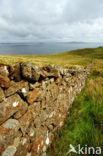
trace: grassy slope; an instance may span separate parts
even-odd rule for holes
[[[62,53],[58,54],[48,55],[26,55],[22,56],[18,55],[10,55],[12,56],[2,55],[0,57],[0,62],[11,63],[18,61],[30,61],[35,64],[38,63],[41,65],[51,63],[51,64],[55,64],[63,66],[80,65],[86,65],[91,63],[92,62],[93,64],[90,76],[86,85],[86,86],[81,93],[76,99],[71,110],[70,115],[67,119],[65,124],[63,128],[60,132],[59,138],[58,138],[53,142],[52,147],[48,152],[47,156],[65,156],[65,155],[69,148],[69,144],[73,144],[75,147],[78,143],[82,146],[86,144],[89,146],[101,146],[103,149],[103,77],[103,48],[92,48],[94,49],[88,48],[90,49],[81,49],[69,52]]]

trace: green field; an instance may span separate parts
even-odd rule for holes
[[[82,146],[86,145],[90,147],[92,146],[95,147],[100,146],[103,150],[103,47],[98,47],[100,48],[89,48],[77,50],[73,51],[50,55],[22,55],[24,56],[18,55],[1,55],[0,58],[0,62],[11,64],[15,62],[22,61],[24,62],[29,61],[33,63],[34,64],[40,64],[41,66],[47,64],[53,64],[60,65],[64,67],[73,66],[84,66],[89,64],[92,63],[92,67],[90,75],[85,87],[77,98],[76,98],[72,108],[70,111],[70,115],[67,118],[64,126],[60,132],[61,133],[57,135],[57,137],[53,142],[52,146],[48,151],[48,152],[47,156],[65,156],[69,149],[69,144],[71,144],[75,146],[79,144]],[[75,154],[73,155],[75,156],[77,155]]]

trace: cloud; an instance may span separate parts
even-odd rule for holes
[[[79,22],[88,21],[88,22],[94,19],[96,19],[102,17],[103,17],[103,1],[97,0],[85,0],[87,1],[79,0],[72,0],[74,1],[68,0],[64,13],[65,18],[67,22]],[[67,14],[68,12],[68,16],[66,16]]]
[[[79,0],[50,0],[46,1],[40,0],[7,0],[0,0],[0,42],[27,42],[48,41],[98,41],[98,42],[102,40],[103,38],[103,27],[102,29],[103,21],[103,2],[99,0],[85,0],[87,1]]]

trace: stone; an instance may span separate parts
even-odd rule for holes
[[[48,128],[49,125],[53,125],[54,127],[58,124],[58,120],[57,119],[49,118],[49,119],[45,121],[45,124]]]
[[[48,66],[43,67],[43,71],[44,70],[48,72],[51,72],[53,68],[52,67],[51,65],[46,65]]]
[[[53,129],[53,125],[49,125],[48,128],[51,132]]]
[[[4,64],[0,64],[0,75],[4,77],[8,77],[9,75],[9,67],[10,69],[9,65]]]
[[[18,91],[19,94],[25,98],[26,97],[27,97],[29,91],[29,87],[28,82],[26,82],[23,87],[19,90]]]
[[[33,156],[37,156],[38,153],[39,155],[42,151],[45,144],[45,141],[47,137],[47,128],[46,128],[42,126],[39,128],[38,129],[38,130],[35,136],[33,141],[32,148],[31,152]]]
[[[4,64],[0,64],[0,87],[5,88],[9,88],[10,86],[10,79],[8,78],[9,74],[9,66]]]
[[[57,77],[56,80],[56,84],[61,84],[59,83],[63,80],[62,79],[61,77]]]
[[[60,73],[59,69],[52,69],[50,73],[49,74],[50,77],[56,77],[54,78],[60,77]]]
[[[14,155],[16,151],[17,150],[15,146],[8,146],[6,150],[3,152],[2,156],[14,156]]]
[[[38,118],[39,118],[39,120],[42,126],[43,124],[44,126],[44,122],[48,119],[48,113],[47,115],[46,111],[41,110],[41,111]]]
[[[46,100],[45,99],[46,98],[42,99],[41,104],[42,109],[46,109]]]
[[[12,66],[10,74],[11,78],[15,80],[16,82],[21,81],[21,64],[20,63],[16,63]]]
[[[26,135],[22,137],[21,136],[19,146],[17,148],[17,152],[16,150],[15,156],[26,156],[28,152],[29,152],[31,147],[29,137]]]
[[[43,141],[43,136],[39,136],[41,135],[37,136],[34,138],[32,149],[32,154],[33,156],[37,156],[37,154],[41,152],[42,148],[41,142]]]
[[[40,118],[41,117],[37,117],[34,121],[34,124],[35,128],[40,128],[40,127],[42,123],[42,122]]]
[[[53,83],[54,82],[54,78],[51,78],[50,81],[50,83]]]
[[[5,93],[6,97],[10,96],[14,94],[21,89],[28,87],[28,82],[21,80],[23,81],[17,82],[12,81],[11,86],[12,87],[9,87],[6,91],[5,89]]]
[[[31,63],[27,62],[29,63],[25,63],[21,64],[22,76],[28,80],[31,80],[32,78],[32,67]]]
[[[42,69],[40,71],[40,75],[42,79],[46,79],[48,76],[48,75],[47,71],[46,71]]]
[[[10,79],[7,77],[3,77],[5,76],[0,75],[0,87],[5,88],[9,88],[10,86]]]
[[[35,83],[30,83],[29,86],[30,90],[34,90],[36,88],[40,88],[41,84],[42,83],[37,82]]]
[[[31,152],[29,154],[28,152],[26,156],[31,156]]]
[[[38,115],[40,112],[41,106],[40,102],[34,102],[33,104],[28,107],[28,111],[29,109],[34,115],[34,117],[36,113]]]
[[[42,88],[45,90],[47,86],[47,85],[46,81],[42,81]]]
[[[35,132],[34,128],[30,127],[30,129],[29,133],[28,133],[30,137],[34,137],[35,133]]]
[[[20,125],[18,121],[19,120],[14,119],[10,119],[8,120],[2,125],[3,127],[9,129],[13,129],[11,130],[15,129],[16,132],[20,127]]]
[[[21,132],[18,130],[20,129],[20,125],[18,121],[14,119],[10,119],[8,120],[0,126],[0,155],[5,154],[7,154],[8,150],[9,152],[11,151],[13,152],[16,147],[14,144],[15,137],[16,138],[22,137],[20,136],[22,135]],[[9,148],[12,146],[14,148]],[[10,150],[11,149],[13,150]]]
[[[35,88],[34,90],[29,92],[27,97],[27,101],[29,104],[33,104],[33,102],[34,102],[38,99],[40,95],[39,90],[39,88]]]
[[[0,104],[0,125],[2,123],[17,112],[18,112],[23,104],[24,101],[21,99],[19,95],[15,94],[16,95],[10,96],[11,97],[4,99],[6,100],[1,103]]]
[[[23,102],[18,112],[15,113],[14,116],[15,119],[18,119],[25,114],[25,113],[28,109],[28,104],[25,102]]]
[[[18,137],[17,136],[14,140],[14,146],[17,147],[18,147],[18,146],[20,143],[20,138]]]
[[[43,149],[43,151],[46,151],[46,146],[44,146]],[[46,152],[41,155],[43,156],[47,156]]]
[[[0,90],[0,102],[2,102],[5,98],[4,92],[3,91],[1,87]]]
[[[40,69],[38,65],[35,65],[35,66],[30,63],[23,63],[21,66],[22,70],[22,74],[23,78],[28,79],[26,80],[34,82],[39,80],[40,76]]]
[[[31,121],[32,123],[35,117],[30,109],[19,119],[20,126],[21,124],[21,129],[24,136],[29,130],[31,125]]]
[[[51,87],[50,91],[51,89],[51,96],[54,101],[56,99],[58,94],[59,94],[59,88],[55,83],[50,86]]]
[[[33,69],[32,74],[33,81],[38,81],[40,77],[40,67],[37,65],[33,66],[33,67],[32,71]]]

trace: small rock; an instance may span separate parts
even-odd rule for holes
[[[5,153],[6,155],[6,149],[7,149],[11,146],[13,146],[15,148],[18,146],[15,146],[14,141],[16,138],[20,138],[22,135],[20,131],[19,132],[20,126],[20,125],[18,121],[14,119],[10,119],[8,120],[1,125],[0,128],[0,155],[3,155]],[[10,154],[12,153],[8,153],[8,156],[12,156]],[[19,145],[19,142],[18,143]]]
[[[50,73],[49,74],[50,77],[56,77],[54,78],[60,77],[60,73],[59,69],[52,69]]]
[[[30,127],[31,122],[33,122],[34,118],[32,113],[29,109],[19,120],[20,126],[21,124],[21,129],[24,135],[27,133]]]
[[[6,150],[3,152],[2,156],[14,156],[14,155],[16,151],[16,147],[14,146],[8,146]]]
[[[5,88],[9,88],[10,86],[10,79],[7,77],[3,77],[5,76],[0,75],[0,87]]]
[[[19,124],[18,120],[12,119],[7,120],[2,126],[5,128],[10,129],[15,129],[16,131],[20,128],[20,124]]]
[[[2,102],[4,100],[5,96],[3,91],[1,87],[0,90],[0,102]]]
[[[39,80],[40,76],[40,69],[38,65],[33,66],[31,63],[24,63],[21,65],[22,71],[22,76],[29,81],[30,81],[34,82]]]
[[[59,78],[56,78],[56,84],[59,84],[61,81],[62,80],[61,77],[57,77]]]
[[[20,95],[14,94],[16,95],[10,96],[11,97],[4,99],[6,100],[1,103],[0,104],[0,123],[4,122],[4,121],[10,117],[15,113],[20,110],[20,109],[23,104],[23,102],[19,96]]]
[[[37,99],[40,95],[39,90],[39,88],[35,88],[34,90],[29,92],[27,97],[27,101],[29,104],[33,104],[33,102],[37,100]]]
[[[19,119],[20,117],[24,115],[28,108],[28,106],[26,102],[23,102],[18,112],[15,113],[14,116],[15,119]]]
[[[29,84],[30,90],[32,90],[36,88],[39,88],[41,85],[41,83],[37,82],[33,84],[31,83]]]
[[[9,69],[10,67],[9,66],[4,64],[0,64],[0,75],[4,77],[8,77],[9,75]]]
[[[51,132],[53,129],[53,125],[49,125],[48,127]]]
[[[12,79],[13,79],[18,82],[19,81],[21,81],[21,64],[20,63],[16,63],[14,64],[16,65],[12,66],[10,75]]]
[[[6,91],[5,89],[5,94],[7,98],[9,96],[12,95],[18,91],[23,88],[27,88],[28,86],[28,82],[21,80],[23,81],[17,82],[13,82],[12,80],[11,87],[9,87]]]
[[[25,156],[31,156],[31,153],[27,153],[27,155]]]
[[[53,68],[52,67],[51,65],[46,65],[48,66],[43,67],[43,71],[44,70],[48,72],[51,72]]]
[[[40,75],[43,79],[48,77],[48,75],[47,71],[46,71],[42,69],[40,71]]]

